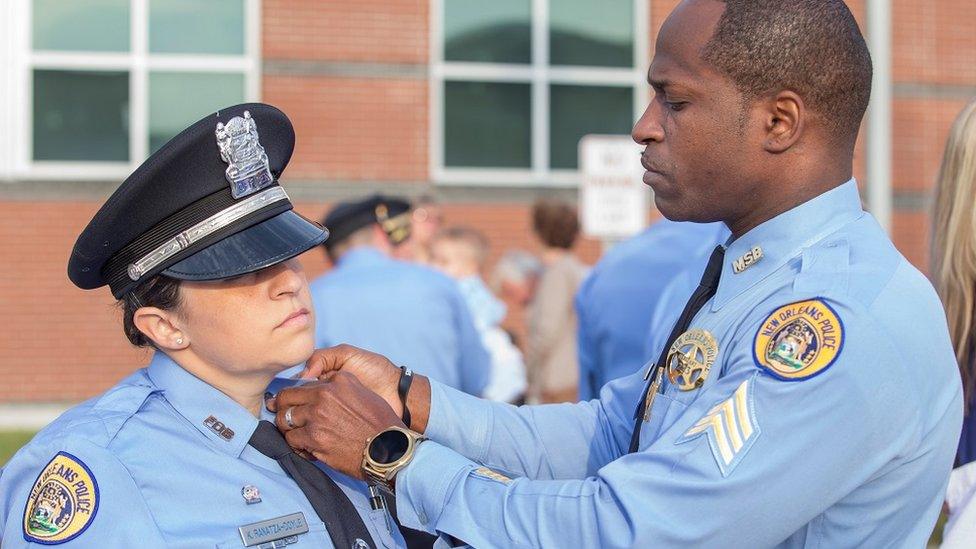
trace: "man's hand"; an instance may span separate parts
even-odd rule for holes
[[[335,469],[354,478],[365,479],[361,468],[366,440],[392,426],[403,426],[402,421],[383,399],[363,385],[357,378],[348,372],[331,370],[326,381],[320,381],[285,389],[279,392],[272,406],[277,412],[276,423],[290,445],[300,453],[311,455]],[[292,427],[287,424],[284,414],[291,408]]]
[[[397,391],[400,373],[400,369],[384,356],[349,345],[343,344],[331,348],[316,350],[308,361],[300,377],[304,379],[327,379],[336,372],[341,371],[352,374],[366,387],[384,399],[397,416],[402,416],[402,406]]]

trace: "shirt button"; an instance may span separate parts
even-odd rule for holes
[[[418,514],[418,519],[422,525],[426,526],[428,523],[428,518],[425,513],[422,512]]]

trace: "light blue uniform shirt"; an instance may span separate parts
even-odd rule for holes
[[[634,373],[646,362],[657,358],[646,354],[646,339],[655,306],[667,284],[677,275],[694,265],[699,275],[713,248],[728,239],[729,231],[723,224],[677,223],[663,218],[638,235],[616,245],[603,256],[581,285],[574,300],[578,319],[578,351],[580,370],[579,399],[584,400],[598,398],[601,387],[611,380]]]
[[[717,343],[717,356],[702,388],[683,392],[666,378],[642,431],[640,450],[627,455],[635,409],[647,386],[640,372],[605,385],[599,401],[519,408],[474,399],[434,383],[427,441],[397,479],[397,508],[403,525],[447,532],[478,547],[924,547],[940,510],[962,419],[961,386],[940,302],[927,280],[899,254],[875,220],[861,209],[856,185],[852,180],[762,224],[729,245],[717,292],[693,319],[689,328],[709,331]],[[797,328],[799,337],[816,333],[814,364],[796,370],[810,377],[789,382],[768,366],[773,355],[793,356],[797,343],[786,339],[755,356],[754,345]],[[730,264],[757,245],[763,247],[763,259],[735,275]],[[513,478],[509,480],[479,468],[479,463]],[[802,310],[790,303],[814,301]],[[808,331],[796,319],[810,320]]]
[[[164,354],[157,352],[148,368],[137,371],[103,395],[71,409],[36,435],[6,466],[0,478],[0,521],[4,549],[36,545],[25,537],[25,514],[37,507],[27,504],[35,485],[67,486],[76,496],[65,500],[66,513],[54,512],[52,520],[69,518],[62,534],[77,536],[65,543],[66,547],[187,548],[244,546],[238,527],[299,513],[310,531],[296,536],[288,548],[333,547],[324,525],[296,483],[272,460],[246,444],[258,424],[256,418],[226,395],[184,370]],[[385,510],[371,510],[366,484],[323,467],[354,503],[378,547],[404,547],[402,537]],[[277,523],[279,537],[297,530],[300,522],[294,518]],[[257,488],[261,502],[248,504],[241,492],[246,484]],[[47,466],[60,453],[58,464],[69,466],[62,469]],[[274,421],[274,416],[263,409],[262,418]]]
[[[453,280],[424,266],[392,259],[372,248],[364,247],[351,250],[341,257],[338,266],[310,284],[316,315],[316,346],[320,348],[346,343],[385,355],[396,364],[409,367],[419,373],[470,394],[481,395],[490,378],[490,358],[474,325],[465,302]]]

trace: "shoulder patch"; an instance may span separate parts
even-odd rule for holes
[[[708,412],[674,442],[679,445],[706,435],[710,448],[723,477],[729,476],[758,438],[761,432],[756,416],[752,388],[752,382],[758,372],[741,383],[731,396],[714,405]]]
[[[754,358],[758,366],[774,377],[786,381],[798,381],[818,375],[829,368],[839,355],[843,347],[844,333],[843,323],[837,313],[822,299],[816,298],[782,306],[766,317],[755,336],[753,350]]]
[[[32,488],[25,507],[23,523],[23,533],[26,541],[47,545],[61,544],[76,538],[86,530],[98,511],[99,497],[98,486],[92,471],[78,458],[64,451],[57,454],[44,468],[37,478]]]

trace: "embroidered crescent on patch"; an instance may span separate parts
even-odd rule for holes
[[[25,507],[23,523],[23,528],[25,540],[46,545],[53,545],[68,542],[83,533],[91,523],[97,512],[99,501],[98,485],[92,472],[79,458],[62,451],[57,454],[44,468],[35,481]]]
[[[728,477],[758,438],[761,431],[755,416],[752,392],[752,382],[754,376],[742,382],[731,396],[715,405],[674,443],[681,444],[706,435],[713,455],[723,476]]]
[[[753,350],[756,363],[765,371],[774,377],[787,381],[799,381],[820,374],[832,365],[841,352],[844,336],[843,324],[836,312],[820,298],[785,305],[772,312],[763,322],[755,337]]]

